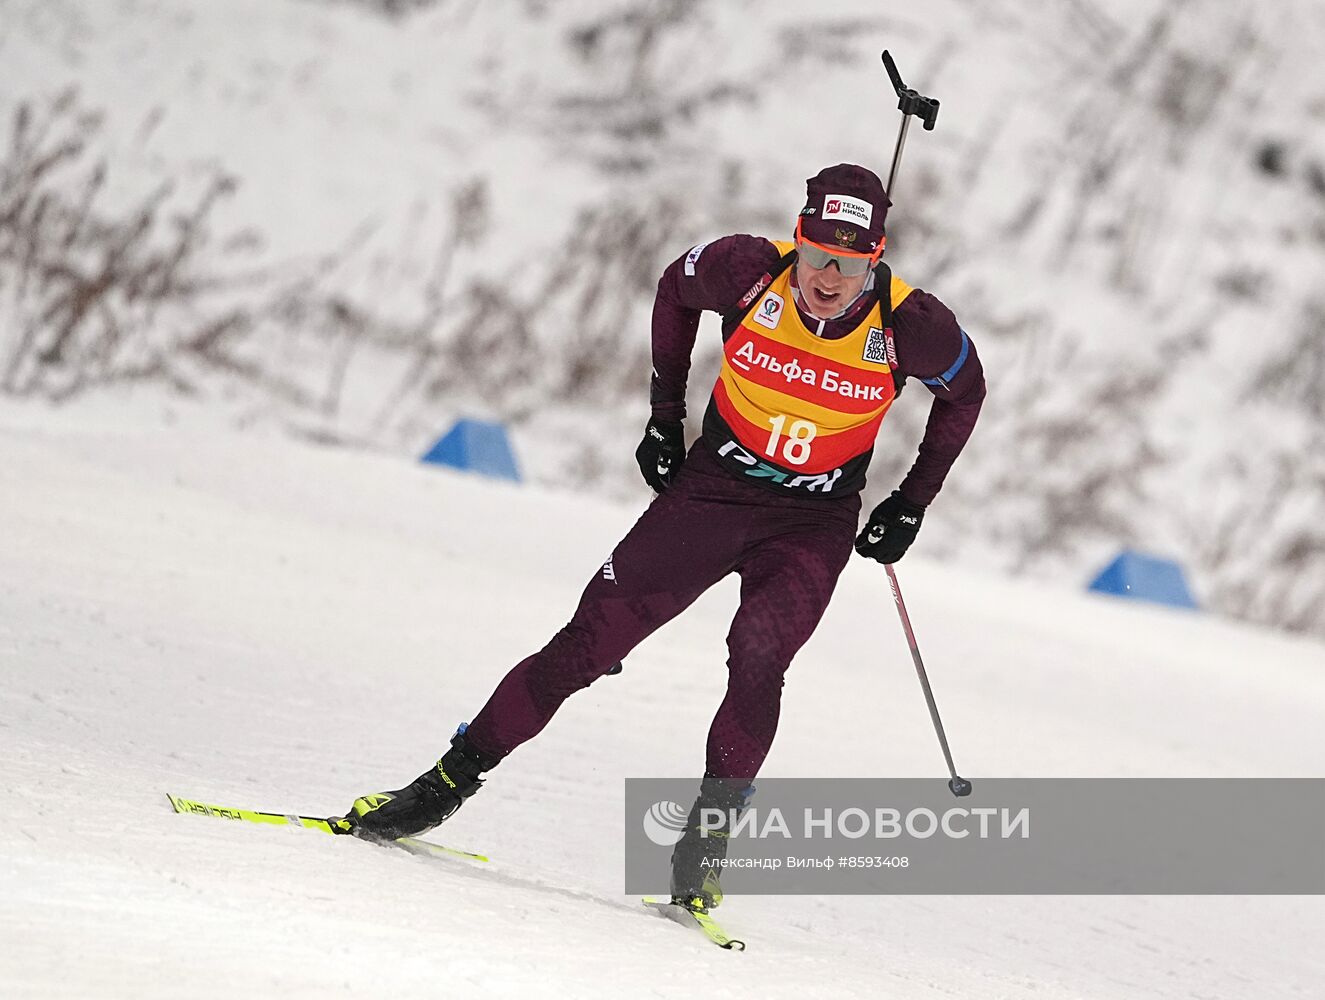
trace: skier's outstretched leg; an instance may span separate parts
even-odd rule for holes
[[[643,640],[694,602],[703,592],[734,569],[743,532],[731,514],[714,514],[703,499],[695,497],[684,468],[676,485],[654,501],[585,588],[573,618],[542,650],[524,659],[507,674],[468,728],[468,735],[488,753],[501,757],[538,734],[568,697],[604,674]]]
[[[573,618],[543,649],[519,662],[503,679],[484,706],[437,765],[403,790],[359,797],[349,817],[358,834],[386,838],[419,833],[443,821],[483,784],[478,774],[493,767],[513,749],[539,733],[568,696],[602,676],[642,640],[686,608],[711,585],[735,569],[750,531],[749,509],[729,502],[733,488],[724,472],[716,476],[684,466],[668,492],[655,499],[586,587]]]

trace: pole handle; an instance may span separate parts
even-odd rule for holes
[[[918,91],[905,87],[895,62],[886,48],[882,53],[882,60],[891,82],[899,98],[898,108],[904,116],[915,116],[921,119],[925,130],[933,130],[940,105],[938,100],[921,95]]]

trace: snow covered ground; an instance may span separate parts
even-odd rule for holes
[[[16,997],[371,996],[1174,998],[1320,997],[1325,910],[1319,897],[736,897],[721,914],[751,950],[735,955],[640,910],[621,890],[620,801],[626,776],[693,776],[702,764],[703,735],[724,683],[722,639],[736,592],[721,586],[630,656],[625,672],[575,696],[542,737],[513,755],[444,830],[446,842],[491,854],[491,866],[436,863],[314,833],[173,815],[164,793],[279,811],[338,812],[358,793],[405,782],[424,768],[507,668],[565,621],[581,588],[639,508],[487,482],[410,463],[213,427],[195,415],[168,429],[105,413],[6,406],[0,413],[0,774],[0,996]],[[1246,627],[966,573],[926,561],[924,536],[899,570],[960,767],[971,776],[1321,776],[1325,752],[1325,646]],[[943,775],[941,761],[879,567],[853,562],[824,624],[789,674],[783,723],[766,775]]]

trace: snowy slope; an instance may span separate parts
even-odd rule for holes
[[[637,507],[499,485],[402,462],[193,423],[170,429],[116,415],[6,407],[0,417],[0,788],[8,813],[0,834],[0,991],[6,998],[375,995],[1005,998],[1306,998],[1320,995],[1325,910],[1319,898],[736,897],[722,911],[751,950],[732,955],[643,912],[621,893],[620,800],[623,777],[693,774],[702,763],[703,735],[724,683],[722,639],[736,593],[723,585],[629,656],[626,671],[575,696],[544,734],[509,759],[445,829],[446,841],[490,853],[490,868],[440,865],[292,829],[251,827],[171,814],[167,789],[222,803],[323,813],[344,808],[355,794],[412,779],[483,699],[502,672],[563,623],[582,584],[637,514]],[[960,766],[973,777],[1063,775],[1320,776],[1325,753],[1325,646],[1250,629],[952,570],[911,555],[899,569]],[[768,775],[942,775],[941,761],[879,568],[853,561],[821,631],[793,665]]]
[[[992,390],[981,425],[925,528],[934,557],[1079,586],[1124,544],[1182,557],[1201,600],[1224,614],[1325,631],[1325,304],[1318,287],[1325,254],[1324,6],[1316,0],[940,3],[908,6],[849,0],[826,7],[760,0],[426,1],[412,17],[385,20],[363,3],[304,0],[0,0],[0,108],[7,136],[24,106],[38,122],[70,87],[84,153],[34,183],[22,227],[0,234],[0,390],[23,398],[67,390],[148,396],[169,413],[189,394],[242,425],[416,455],[462,411],[513,422],[525,467],[538,482],[639,498],[631,454],[646,407],[648,310],[657,273],[688,246],[734,230],[785,236],[811,171],[846,158],[886,167],[897,123],[877,53],[891,47],[909,81],[944,102],[937,130],[911,133],[889,229],[896,272],[951,304],[981,348]],[[97,273],[107,241],[64,239],[52,206],[125,222],[165,182],[173,193],[150,213],[148,243],[170,245],[180,215],[219,177],[226,183],[185,257],[186,294],[147,308],[124,276],[55,361],[38,359],[59,324],[62,278],[42,280],[24,241],[44,224],[63,271]],[[872,472],[873,496],[891,490],[911,460],[925,412],[921,390],[896,406]],[[716,336],[706,324],[693,371],[692,413],[713,382]],[[91,196],[97,160],[107,171]]]

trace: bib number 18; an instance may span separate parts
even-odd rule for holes
[[[773,429],[765,450],[767,455],[777,457],[779,442],[785,433],[786,440],[782,447],[782,455],[789,464],[797,466],[805,464],[810,458],[811,444],[817,432],[817,428],[814,423],[804,420],[794,420],[786,429],[787,415],[779,415],[768,419]]]

